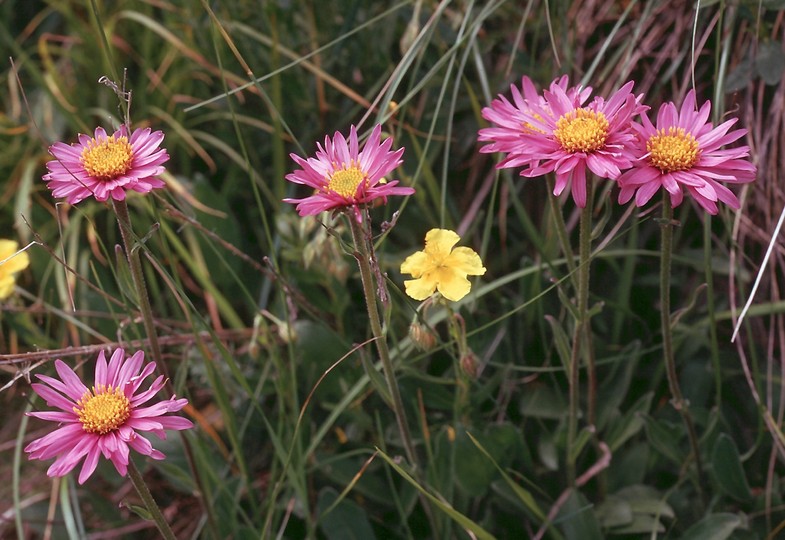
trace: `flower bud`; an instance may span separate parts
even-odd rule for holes
[[[436,336],[432,330],[423,324],[414,321],[409,328],[409,336],[411,340],[417,348],[418,350],[426,352],[432,350],[435,346],[437,341]]]
[[[461,357],[460,362],[460,366],[465,375],[472,379],[476,379],[478,370],[478,366],[479,360],[474,352],[470,350],[466,350],[468,351]]]

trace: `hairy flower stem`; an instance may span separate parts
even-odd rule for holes
[[[126,255],[134,287],[137,293],[138,301],[146,333],[149,340],[152,356],[159,373],[165,377],[168,390],[172,390],[170,386],[170,379],[166,365],[163,361],[156,331],[140,258],[138,249],[134,249],[134,235],[126,201],[113,200],[114,208],[118,221]]]
[[[129,476],[134,487],[141,498],[152,519],[155,523],[162,537],[167,540],[176,540],[175,536],[154,499],[141,474],[131,459],[129,460],[128,469]]]
[[[569,487],[575,487],[576,473],[576,461],[579,454],[574,447],[576,443],[580,396],[579,390],[581,357],[591,358],[591,353],[585,350],[590,342],[588,335],[590,328],[588,320],[588,304],[590,269],[592,212],[593,200],[593,185],[592,178],[587,178],[587,194],[586,205],[581,211],[579,227],[579,260],[577,286],[577,318],[574,330],[570,363],[569,384],[569,398],[567,448],[567,472]],[[588,371],[589,403],[594,400],[594,370],[593,361],[588,364]]]
[[[366,237],[363,224],[368,222],[358,223],[353,213],[347,213],[347,218],[350,223],[353,242],[355,247],[355,255],[360,270],[362,285],[371,327],[392,403],[391,403],[407,458],[414,469],[415,478],[424,485],[424,475],[419,463],[412,441],[404,408],[395,376],[385,335],[383,331],[374,287],[373,272],[371,267],[372,253],[372,247]],[[438,525],[428,500],[423,494],[419,492],[419,500],[431,526],[433,538],[438,538],[440,533]]]
[[[411,438],[407,420],[400,393],[395,376],[385,335],[383,331],[374,287],[373,274],[370,264],[371,255],[362,224],[357,222],[354,216],[346,214],[351,225],[352,238],[355,246],[355,258],[358,263],[372,333],[375,339],[376,346],[381,362],[390,397],[392,401],[391,405],[393,409],[408,461],[414,466],[415,470],[419,470],[419,465]]]
[[[673,226],[673,210],[669,194],[663,190],[663,204],[662,219],[660,225],[662,233],[661,244],[660,287],[661,328],[663,336],[663,355],[669,387],[672,398],[672,404],[681,416],[687,430],[690,444],[698,475],[698,487],[702,500],[704,496],[703,486],[704,482],[702,464],[698,440],[694,423],[688,407],[688,402],[683,398],[676,369],[672,340],[670,290]]]
[[[134,235],[126,201],[113,200],[114,208],[118,221],[126,255],[134,287],[136,291],[145,329],[149,342],[154,362],[159,373],[164,376],[166,390],[170,395],[175,396],[174,388],[171,382],[166,365],[163,361],[143,272],[139,251],[134,248]],[[200,474],[195,462],[193,451],[187,438],[181,432],[181,437],[185,454],[199,493],[198,498],[207,518],[208,526],[214,538],[219,538],[218,528],[213,515],[212,506],[206,499],[207,494]]]

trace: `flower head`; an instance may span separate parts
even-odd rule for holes
[[[94,385],[89,390],[69,366],[59,360],[55,360],[55,368],[61,380],[43,375],[36,375],[42,383],[32,383],[32,389],[48,403],[61,411],[32,412],[27,414],[41,419],[60,423],[61,427],[30,443],[25,449],[31,459],[57,458],[46,473],[51,477],[66,475],[85,457],[78,480],[81,485],[95,470],[101,454],[112,462],[119,474],[126,476],[130,448],[159,461],[165,455],[156,449],[138,432],[151,432],[165,440],[165,430],[181,430],[191,428],[193,423],[183,417],[164,415],[179,411],[187,405],[187,400],[171,398],[150,406],[142,407],[165,385],[163,376],[157,377],[148,389],[138,392],[143,382],[154,370],[154,363],[149,363],[143,367],[144,353],[139,351],[127,358],[123,349],[116,349],[107,364],[104,352],[100,353],[96,362]]]
[[[408,187],[396,187],[399,181],[387,181],[383,178],[402,163],[401,158],[404,148],[391,152],[392,139],[388,138],[380,143],[381,125],[376,125],[361,151],[360,150],[355,126],[351,125],[348,142],[340,132],[335,133],[333,138],[325,136],[324,146],[317,143],[316,157],[304,159],[292,153],[291,158],[302,168],[287,175],[286,179],[294,183],[306,185],[314,189],[313,195],[300,199],[286,198],[284,202],[296,204],[300,216],[315,215],[330,209],[352,207],[359,222],[361,216],[359,206],[377,199],[385,202],[388,195],[411,195],[415,189]]]
[[[15,274],[26,268],[29,264],[29,258],[27,252],[18,252],[18,242],[5,239],[0,239],[0,301],[10,296],[14,289],[16,279]]]
[[[562,77],[540,96],[524,84],[524,98],[514,91],[515,107],[501,98],[484,111],[484,117],[501,125],[492,131],[482,130],[479,139],[496,141],[482,151],[507,151],[510,156],[500,164],[505,167],[524,167],[520,175],[534,178],[554,171],[556,176],[554,195],[559,195],[570,185],[572,196],[579,208],[586,205],[586,168],[599,177],[615,179],[621,174],[621,169],[630,167],[632,158],[628,146],[634,137],[631,128],[632,118],[647,108],[640,103],[642,95],[636,97],[631,93],[633,82],[628,82],[608,100],[598,97],[584,107],[591,92],[591,88],[567,87],[567,77]]]
[[[642,124],[632,124],[638,135],[633,142],[633,149],[636,156],[633,167],[618,178],[620,189],[619,202],[625,205],[635,194],[635,205],[641,206],[647,203],[661,187],[669,193],[672,206],[677,206],[682,202],[685,189],[708,213],[714,214],[718,212],[717,201],[722,201],[737,210],[740,205],[738,199],[728,188],[720,183],[746,183],[755,180],[756,167],[748,161],[749,147],[745,145],[723,150],[721,147],[737,140],[748,132],[743,129],[729,131],[738,119],[730,119],[715,128],[709,121],[711,102],[707,101],[698,111],[694,89],[690,90],[679,110],[673,102],[663,104],[659,109],[655,127],[645,114],[641,116]]]
[[[425,250],[416,252],[405,259],[401,266],[401,273],[410,274],[416,279],[404,281],[406,293],[416,300],[425,300],[437,290],[448,300],[457,301],[470,292],[471,284],[467,278],[468,275],[484,275],[486,271],[478,254],[469,247],[452,247],[461,239],[454,231],[442,229],[432,229],[425,236]]]
[[[165,149],[159,148],[164,136],[162,131],[153,132],[148,128],[134,130],[129,139],[127,127],[123,125],[109,137],[102,127],[95,128],[94,138],[80,133],[78,143],[70,145],[58,142],[50,147],[50,153],[56,158],[47,163],[48,174],[43,176],[54,197],[65,197],[68,203],[75,204],[93,195],[97,201],[105,201],[109,198],[123,201],[128,190],[144,193],[164,186],[164,182],[157,177],[164,172],[163,164],[170,158]]]
[[[526,162],[528,156],[523,135],[535,129],[530,120],[532,115],[539,114],[531,109],[532,105],[548,108],[548,103],[537,91],[533,83],[529,77],[523,75],[520,89],[514,85],[510,86],[512,102],[502,95],[492,101],[491,105],[482,109],[482,116],[494,125],[478,131],[478,141],[491,143],[480,148],[481,153],[502,153],[507,155],[496,167],[505,168],[514,167]],[[568,88],[568,77],[565,75],[551,82],[551,93],[557,85],[573,102],[576,107],[583,103],[591,93],[591,87],[582,88],[576,87]]]

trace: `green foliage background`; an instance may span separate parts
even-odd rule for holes
[[[168,189],[153,196],[129,198],[165,354],[179,392],[190,399],[196,460],[211,518],[201,510],[196,484],[175,435],[158,446],[169,456],[165,462],[139,463],[178,537],[384,538],[467,537],[530,538],[542,527],[547,538],[777,538],[785,524],[782,500],[783,341],[782,250],[776,247],[738,341],[729,342],[735,316],[749,292],[783,205],[783,6],[778,1],[526,1],[309,2],[301,0],[250,2],[50,0],[0,3],[0,47],[3,51],[0,133],[0,236],[30,243],[31,262],[14,299],[0,306],[1,384],[0,536],[155,537],[150,525],[134,514],[135,495],[106,463],[86,485],[47,479],[45,463],[27,462],[19,449],[46,428],[22,414],[43,404],[34,399],[27,380],[60,357],[89,375],[98,349],[145,339],[110,207],[90,200],[73,207],[54,201],[41,180],[49,144],[122,121],[116,94],[98,79],[105,76],[132,91],[131,120],[166,132]],[[759,181],[739,191],[743,210],[710,218],[688,201],[678,208],[672,290],[679,375],[698,427],[706,482],[701,487],[682,424],[671,405],[661,357],[658,302],[658,223],[650,208],[619,207],[612,181],[598,184],[591,291],[593,340],[599,369],[597,420],[578,459],[579,475],[601,461],[600,440],[611,448],[611,464],[575,492],[565,492],[567,385],[563,361],[573,322],[568,307],[572,291],[552,225],[545,181],[519,178],[515,170],[496,170],[497,156],[479,153],[480,109],[526,74],[542,86],[563,73],[605,96],[631,78],[653,109],[696,88],[701,101],[712,98],[715,123],[727,113],[741,118]],[[396,223],[378,242],[378,256],[392,295],[387,331],[429,492],[434,495],[435,532],[428,523],[415,487],[393,458],[403,453],[391,412],[379,394],[365,308],[346,228],[338,221],[329,228],[299,217],[281,198],[304,194],[283,178],[295,167],[288,154],[310,155],[324,136],[360,123],[366,132],[378,121],[406,152],[395,177],[418,192],[371,211],[377,233],[384,221]],[[406,334],[418,305],[403,294],[399,265],[433,227],[451,228],[481,254],[488,271],[458,308],[466,323],[477,376],[466,376],[438,308],[425,319],[438,330],[438,346],[430,352],[417,351]],[[567,199],[562,212],[577,242],[577,211]]]

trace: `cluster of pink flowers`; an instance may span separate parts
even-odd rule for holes
[[[648,118],[642,95],[633,95],[630,81],[608,98],[591,97],[592,88],[570,87],[566,75],[556,80],[540,95],[529,77],[522,77],[521,87],[511,86],[512,101],[501,95],[483,110],[483,117],[493,125],[478,132],[483,152],[506,154],[497,167],[521,167],[521,176],[532,177],[555,173],[554,196],[569,188],[578,207],[587,205],[587,172],[618,182],[620,203],[646,204],[661,188],[668,193],[673,206],[679,205],[687,192],[705,211],[716,215],[718,201],[738,210],[739,200],[724,184],[753,182],[756,173],[746,145],[722,149],[747,134],[745,129],[730,130],[737,120],[733,118],[715,127],[709,120],[711,102],[698,107],[694,90],[689,92],[680,108],[670,102],[660,106],[655,124]],[[128,357],[118,348],[107,362],[103,352],[97,359],[94,386],[90,390],[66,364],[58,360],[54,364],[60,380],[40,374],[32,389],[60,411],[32,412],[31,416],[59,423],[61,427],[28,445],[25,450],[35,459],[57,458],[47,472],[51,477],[67,474],[84,459],[78,482],[83,483],[95,470],[101,455],[110,460],[121,475],[126,475],[130,448],[156,459],[164,458],[140,432],[150,432],[165,438],[165,430],[182,430],[193,426],[187,419],[166,414],[180,411],[188,401],[174,398],[143,407],[165,384],[159,376],[146,391],[138,392],[144,379],[154,372],[153,362],[143,366],[143,352]],[[159,177],[169,156],[162,147],[163,133],[145,128],[131,132],[123,125],[110,136],[99,126],[92,137],[80,134],[76,145],[57,143],[49,148],[55,159],[47,163],[48,173],[43,177],[54,195],[74,204],[93,196],[97,201],[124,200],[128,190],[145,193],[165,185]],[[373,202],[386,202],[388,196],[414,194],[414,189],[385,178],[402,163],[403,148],[392,150],[392,138],[381,139],[381,125],[375,125],[361,150],[355,125],[351,126],[348,139],[338,132],[317,145],[316,157],[290,156],[300,168],[286,176],[289,181],[310,187],[314,192],[304,198],[286,198],[303,217],[329,210],[351,210],[359,223],[362,219],[361,207]],[[466,276],[485,273],[478,255],[468,248],[452,248],[459,236],[450,230],[433,230],[426,239],[426,249],[408,258],[401,270],[420,278],[409,295],[422,300],[438,288],[448,298],[457,300],[469,292]]]
[[[587,104],[592,88],[568,87],[568,78],[564,76],[552,82],[548,90],[538,94],[530,78],[523,76],[520,91],[514,84],[511,88],[512,101],[501,95],[482,111],[483,117],[494,125],[479,131],[479,141],[488,143],[480,152],[507,154],[497,167],[521,167],[520,176],[534,177],[553,172],[556,178],[554,194],[558,196],[569,186],[575,203],[580,207],[586,206],[586,169],[598,177],[615,180],[620,188],[619,201],[622,205],[635,197],[635,204],[642,207],[661,187],[667,191],[674,207],[682,202],[685,190],[709,213],[716,214],[718,200],[738,210],[740,201],[723,183],[746,183],[754,180],[756,169],[747,159],[750,149],[746,146],[721,149],[747,134],[743,129],[728,131],[737,120],[731,119],[714,128],[709,119],[711,105],[709,101],[698,109],[694,90],[689,92],[680,108],[670,101],[659,108],[655,126],[648,118],[642,95],[632,95],[633,81],[624,85],[607,100],[597,96]],[[640,116],[640,123],[633,120]]]

